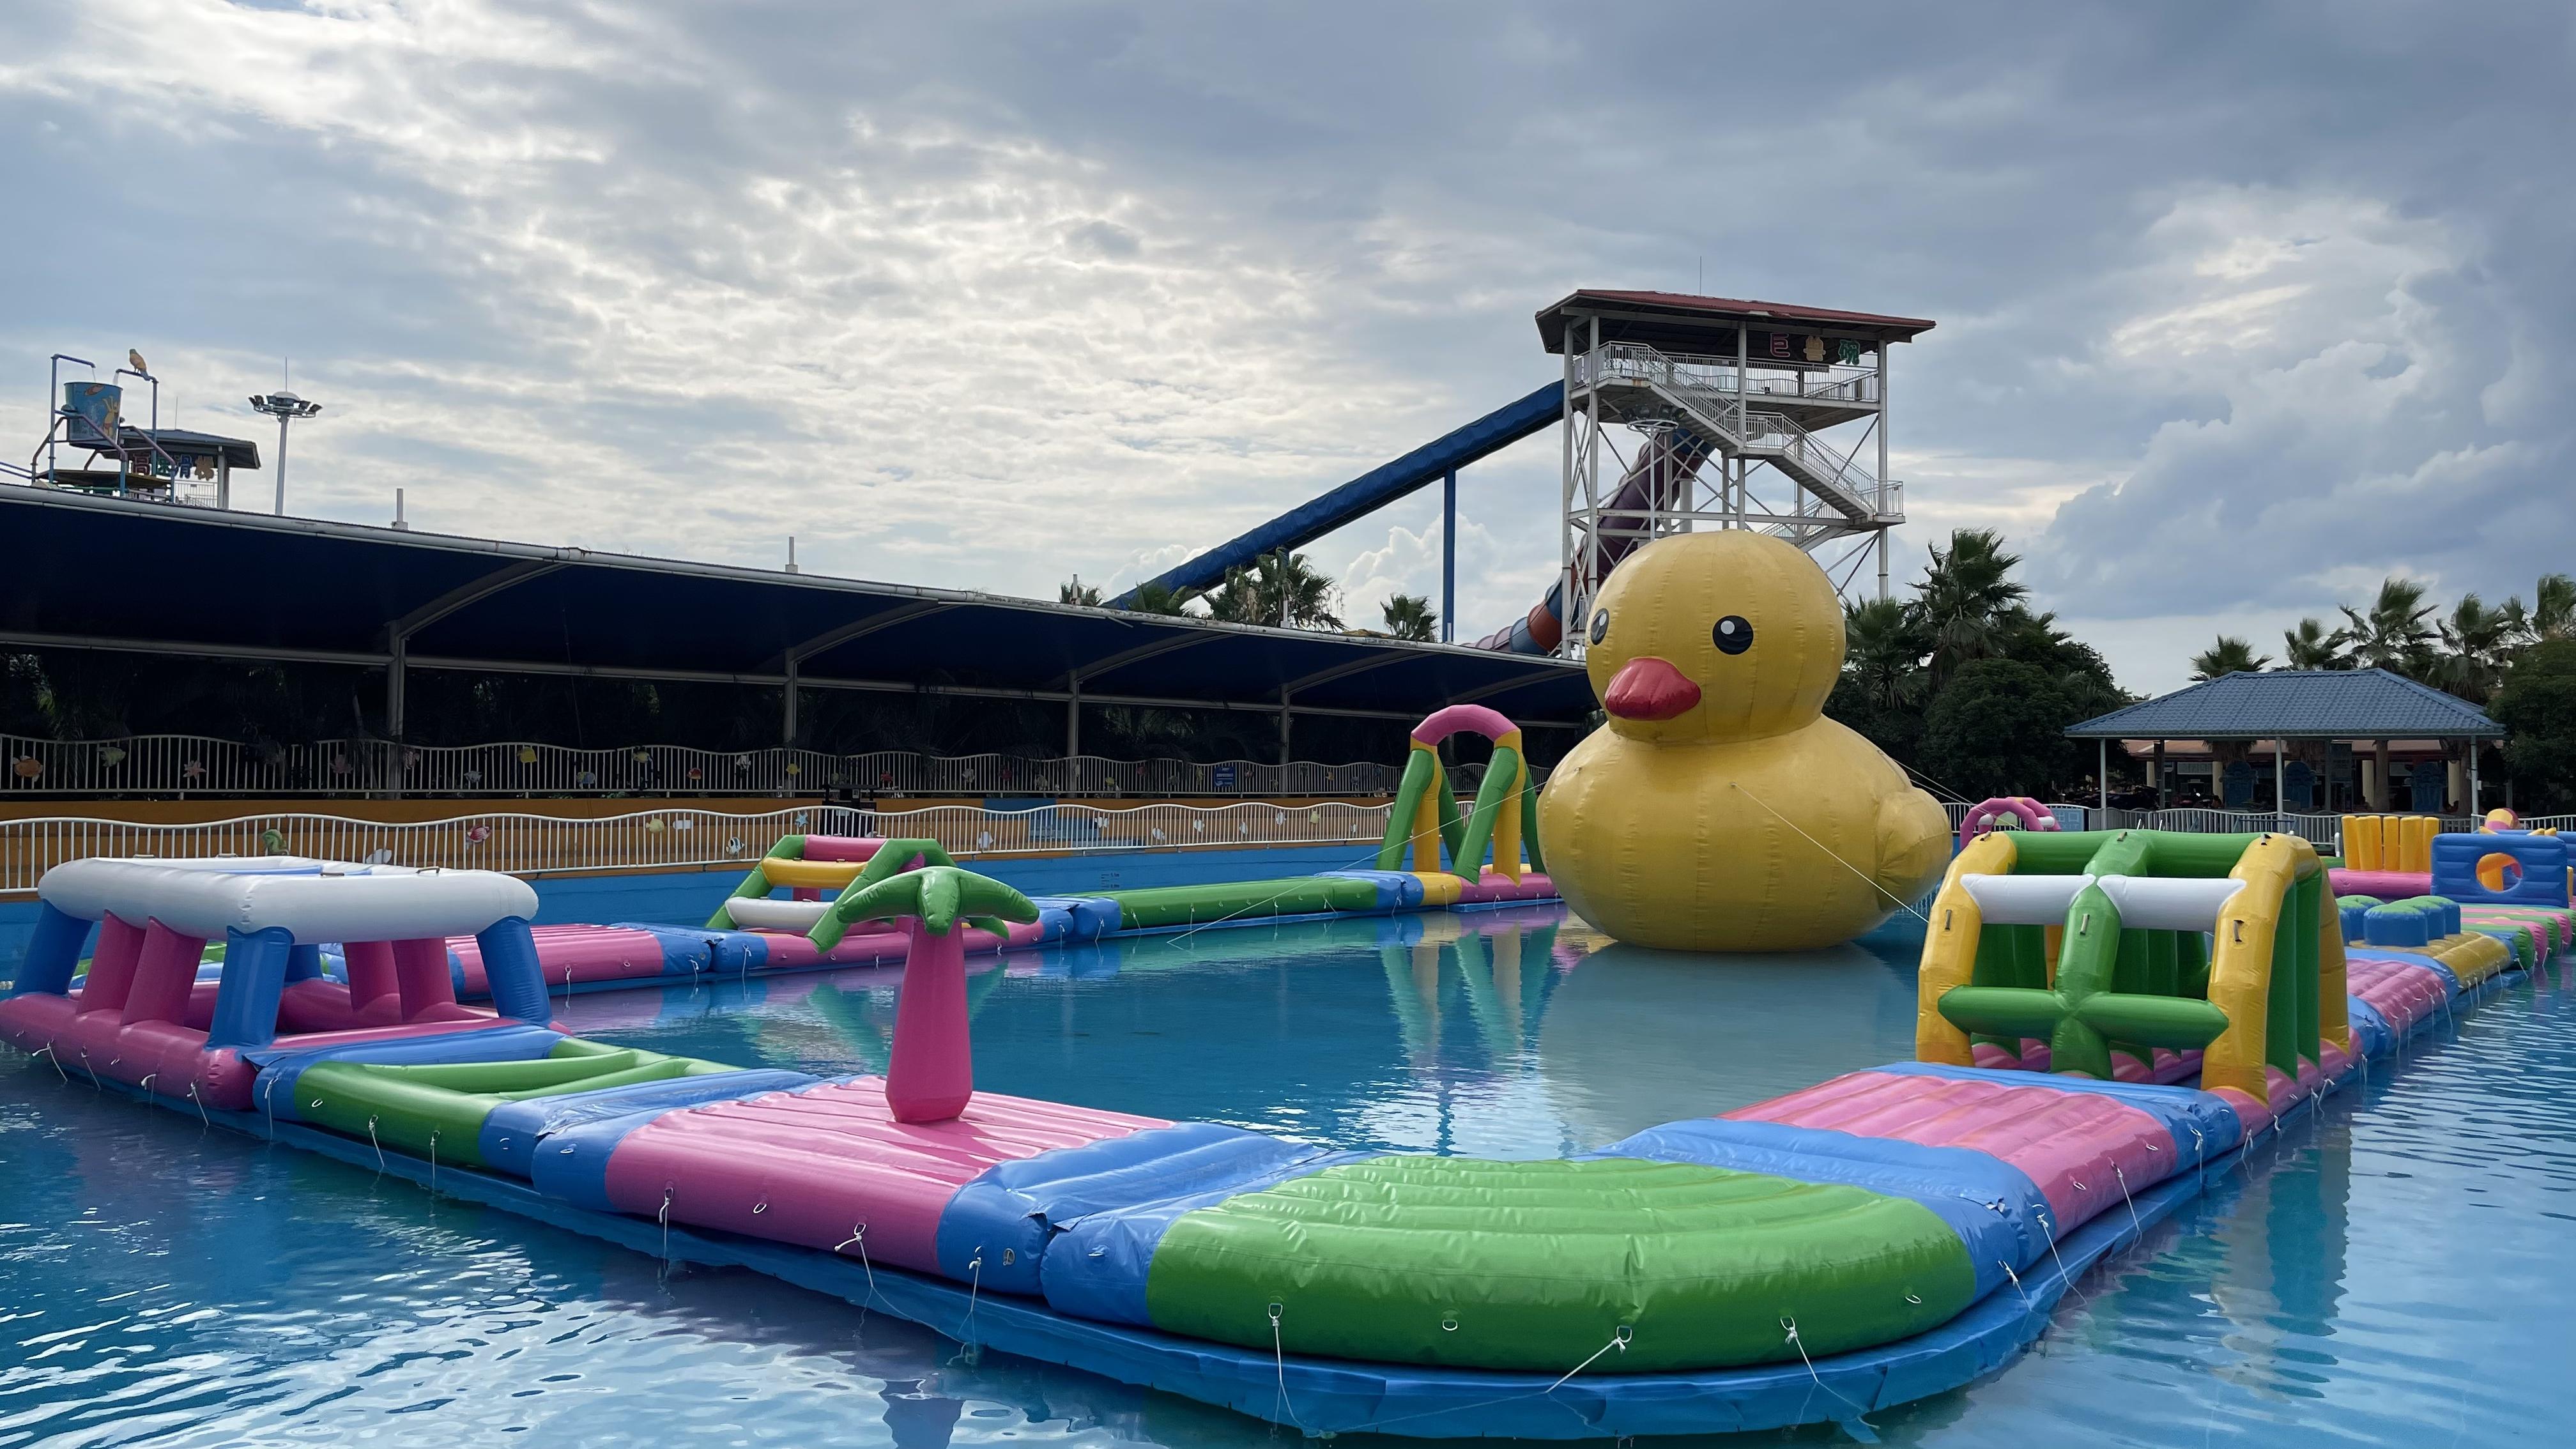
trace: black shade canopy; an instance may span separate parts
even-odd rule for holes
[[[0,642],[436,668],[772,684],[1048,699],[1414,719],[1455,701],[1483,702],[1526,726],[1581,726],[1594,702],[1581,665],[1463,648],[1075,607],[993,595],[163,505],[22,486],[0,486],[0,536],[9,539],[12,567],[0,575]]]

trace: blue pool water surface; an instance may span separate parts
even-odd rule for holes
[[[961,1349],[930,1332],[747,1273],[688,1270],[91,1090],[15,1053],[0,1061],[0,1449],[21,1445],[892,1444],[907,1449],[1006,1440],[1264,1447],[1293,1432],[1079,1373]],[[2078,1284],[2036,1350],[1987,1381],[1844,1427],[1761,1436],[1764,1442],[2200,1446],[2564,1444],[2576,1419],[2576,994],[2550,980],[2517,985],[2231,1168],[2209,1193]],[[978,1086],[1154,1115],[1222,1120],[1357,1148],[1551,1156],[1911,1054],[1915,941],[1897,933],[1806,958],[1700,958],[1620,948],[1549,907],[1506,912],[1217,930],[1016,956],[973,979]],[[574,997],[561,1015],[586,1036],[743,1063],[838,1071],[883,1067],[896,973],[865,971]]]

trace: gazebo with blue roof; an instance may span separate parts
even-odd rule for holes
[[[2159,757],[2166,740],[2269,740],[2274,743],[2276,809],[2284,797],[2287,740],[2375,741],[2378,755],[2378,804],[2386,804],[2391,739],[2422,739],[2468,743],[2467,811],[2474,816],[2479,809],[2476,744],[2504,737],[2506,729],[2467,701],[2379,668],[2346,670],[2236,672],[2087,720],[2066,730],[2068,738],[2099,740],[2101,804],[2108,805],[2108,751],[2111,740],[2155,740]],[[2161,804],[2164,784],[2158,768],[2155,783]]]

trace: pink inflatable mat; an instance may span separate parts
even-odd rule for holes
[[[2135,1190],[2174,1172],[2179,1159],[2170,1131],[2154,1115],[2109,1096],[2048,1086],[2018,1086],[2004,1080],[1949,1078],[1861,1070],[1761,1104],[1723,1114],[1728,1118],[1833,1130],[1930,1146],[1970,1148],[2013,1165],[2031,1178],[2048,1200],[2059,1237],[2123,1200],[2122,1178]]]
[[[830,1250],[850,1245],[862,1223],[871,1261],[937,1272],[936,1235],[941,1214],[961,1187],[994,1165],[1173,1124],[1159,1119],[979,1092],[960,1118],[932,1124],[899,1124],[887,1106],[883,1078],[861,1077],[805,1089],[707,1105],[663,1116],[620,1139],[606,1167],[607,1198],[622,1211],[669,1220]]]

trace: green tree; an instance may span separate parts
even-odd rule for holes
[[[2086,716],[2042,667],[2015,659],[1995,658],[1967,662],[1946,682],[1926,713],[1921,748],[1922,770],[1970,797],[2014,794],[2045,796],[2054,785],[2080,774],[2064,730]]]
[[[1083,585],[1077,574],[1060,586],[1058,600],[1060,604],[1097,607],[1102,604],[1102,592],[1099,587]]]
[[[2256,655],[2248,641],[2230,636],[2219,635],[2212,648],[2194,656],[2191,662],[2194,671],[2191,678],[2196,681],[2211,681],[2236,673],[2260,671],[2269,664],[2269,657]]]
[[[2576,638],[2544,639],[2528,648],[2514,664],[2495,695],[2489,712],[2509,731],[2503,754],[2524,806],[2536,813],[2566,809],[2576,804]]]
[[[2351,662],[2344,649],[2349,640],[2348,632],[2340,628],[2329,630],[2317,617],[2303,617],[2295,628],[2283,632],[2285,651],[2280,668],[2309,671],[2350,669]]]
[[[1381,611],[1386,630],[1391,637],[1402,640],[1427,642],[1437,638],[1438,615],[1430,606],[1427,596],[1410,595],[1398,593],[1385,601]]]
[[[2424,584],[2394,576],[2386,578],[2366,613],[2345,605],[2338,606],[2349,622],[2346,630],[2353,658],[2359,666],[2383,668],[2410,678],[2423,679],[2435,670],[2435,632],[2429,621],[2436,607],[2426,601]]]

